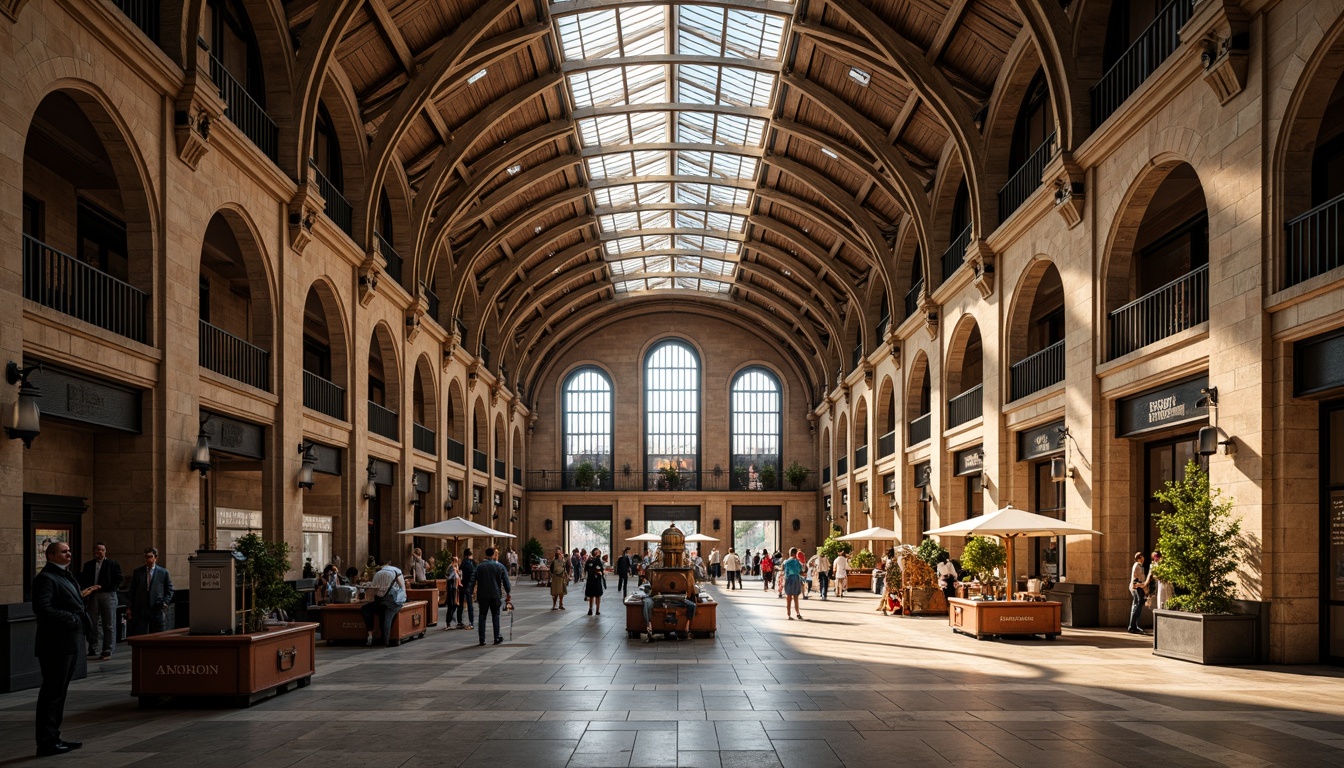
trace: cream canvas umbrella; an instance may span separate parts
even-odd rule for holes
[[[460,516],[456,516],[447,520],[432,523],[401,531],[400,534],[430,537],[452,538],[454,542],[454,555],[458,550],[458,543],[461,538],[484,537],[496,537],[517,538],[512,534],[495,530],[483,525],[468,520]]]
[[[1093,530],[1074,523],[1014,508],[1010,505],[999,510],[963,521],[923,532],[928,535],[971,536],[994,536],[1005,540],[1009,583],[1015,583],[1013,541],[1018,538],[1043,537],[1092,534],[1103,535],[1100,531]]]
[[[698,533],[685,536],[685,542],[690,543],[718,542],[720,539],[705,534]]]
[[[662,538],[661,535],[653,533],[646,533],[625,539],[625,541],[655,543],[660,543]]]
[[[864,541],[868,540],[877,541],[892,541],[896,543],[900,543],[899,535],[896,531],[880,526],[876,526],[864,530],[838,537],[836,540],[841,541]]]

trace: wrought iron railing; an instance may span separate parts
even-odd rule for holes
[[[893,430],[879,437],[878,444],[878,458],[880,459],[894,454],[896,450],[896,441],[897,433]]]
[[[399,428],[399,420],[397,412],[384,407],[372,401],[368,401],[368,413],[369,431],[395,441],[400,441]]]
[[[931,413],[925,413],[911,420],[908,425],[909,439],[909,446],[917,445],[930,439],[931,433]]]
[[[310,170],[316,180],[319,190],[325,201],[325,213],[340,229],[353,237],[353,212],[351,206],[342,193],[320,170],[314,160],[310,157],[309,162]]]
[[[143,343],[147,342],[148,294],[127,283],[31,237],[23,234],[23,292],[25,298],[113,333]]]
[[[199,366],[261,390],[270,391],[269,378],[269,352],[203,320],[199,320]]]
[[[968,224],[964,230],[957,236],[945,251],[942,256],[943,281],[946,282],[963,264],[966,251],[971,242],[972,230],[972,225]]]
[[[401,256],[381,234],[375,233],[374,240],[378,253],[384,257],[386,264],[385,270],[391,279],[398,284],[402,284],[403,260]]]
[[[431,455],[437,455],[437,437],[435,431],[423,425],[413,421],[413,448]]]
[[[464,341],[467,338],[468,332],[467,326],[461,317],[455,317],[453,322],[457,332]]]
[[[952,429],[982,416],[983,406],[982,385],[977,385],[948,400],[948,427]]]
[[[505,480],[507,476],[506,467],[506,462],[497,458],[494,462],[494,476],[498,479]]]
[[[1344,253],[1341,249],[1341,218],[1344,214],[1344,194],[1314,208],[1288,222],[1286,226],[1286,255],[1283,287],[1289,287],[1330,270],[1344,265]]]
[[[1114,359],[1207,321],[1209,316],[1208,291],[1208,265],[1204,265],[1110,313],[1110,359]]]
[[[160,0],[113,0],[114,3],[125,16],[148,37],[158,45],[159,39],[160,15]]]
[[[446,438],[446,444],[447,448],[446,455],[447,460],[465,466],[465,445],[461,442],[452,438]]]
[[[856,447],[854,454],[854,468],[857,470],[866,467],[868,463],[868,445]]]
[[[473,469],[480,472],[485,473],[489,473],[489,459],[486,453],[479,450],[473,449]]]
[[[1010,371],[1012,400],[1021,398],[1060,382],[1064,380],[1064,341],[1061,340],[1035,353],[1012,365]]]
[[[734,480],[731,473],[725,469],[696,472],[682,470],[674,475],[659,471],[619,470],[605,470],[594,473],[585,472],[581,478],[574,470],[531,470],[525,473],[527,491],[600,491],[605,492],[678,491],[714,491],[756,493],[773,490],[815,492],[817,488],[815,474],[811,473],[796,487],[777,478],[772,485],[751,486]],[[515,470],[515,482],[521,484],[521,476]]]
[[[843,477],[848,474],[848,456],[840,456],[836,463],[836,477],[838,478]]]
[[[344,405],[345,390],[341,387],[317,374],[304,370],[303,403],[305,407],[343,421],[345,417]]]
[[[1091,89],[1092,126],[1098,127],[1125,102],[1130,95],[1178,48],[1180,43],[1179,30],[1190,18],[1195,0],[1171,0],[1157,15],[1149,25]]]
[[[278,150],[278,129],[275,123],[244,86],[236,80],[213,54],[209,54],[210,76],[219,89],[221,98],[226,102],[225,116],[256,146],[272,161],[276,161]]]
[[[924,288],[924,280],[921,278],[912,285],[910,290],[906,293],[904,301],[905,315],[908,318],[915,315],[919,309],[919,303],[920,295]]]
[[[1000,221],[1005,220],[1023,204],[1030,195],[1040,187],[1045,166],[1054,154],[1056,134],[1052,132],[1012,175],[1007,183],[1000,190],[998,196]]]

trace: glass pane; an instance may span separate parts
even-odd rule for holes
[[[595,468],[612,469],[613,400],[611,383],[605,373],[595,368],[582,368],[569,375],[563,388],[562,403],[564,418],[564,470],[572,471],[583,462],[591,462]]]
[[[745,561],[750,553],[758,552],[763,549],[767,549],[772,553],[780,548],[780,540],[779,535],[780,525],[779,521],[771,520],[734,520],[733,525],[733,537],[731,545]]]
[[[605,554],[610,554],[612,547],[612,522],[608,520],[566,520],[566,535],[565,552],[572,552],[575,547],[585,552],[597,547]]]

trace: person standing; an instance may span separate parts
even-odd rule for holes
[[[834,561],[833,566],[835,577],[835,593],[838,598],[843,598],[847,585],[847,579],[850,566],[847,554],[842,550],[837,556]]]
[[[799,560],[797,547],[790,549],[789,556],[783,563],[781,569],[783,580],[783,589],[786,596],[786,612],[789,620],[793,620],[793,612],[797,613],[798,619],[803,620],[799,606],[799,595],[802,591],[803,583],[802,575],[804,564]]]
[[[630,555],[630,548],[626,547],[617,561],[616,566],[616,573],[618,577],[618,588],[621,590],[623,599],[627,595],[628,579],[632,569],[632,561]]]
[[[759,575],[759,570],[761,558],[761,554],[752,555],[749,550],[748,556],[751,562],[749,564],[749,575]]]
[[[92,631],[86,636],[88,656],[93,659],[101,646],[101,660],[109,660],[115,648],[117,636],[116,618],[117,594],[123,579],[122,569],[116,561],[106,557],[107,547],[102,541],[95,543],[93,559],[85,563],[79,579],[82,588],[97,587],[88,597],[88,609],[92,622]]]
[[[565,610],[563,603],[563,598],[567,593],[569,580],[563,569],[568,560],[561,549],[557,547],[554,552],[551,563],[554,569],[549,580],[550,593],[553,603],[552,610]]]
[[[600,550],[595,548],[585,562],[584,569],[586,580],[585,597],[589,605],[588,615],[593,615],[596,608],[596,615],[600,616],[600,601],[605,588]]]
[[[477,565],[473,558],[473,553],[469,547],[463,550],[463,558],[460,569],[461,598],[457,608],[457,630],[474,629],[475,615],[475,604],[472,598],[477,576]],[[469,622],[464,626],[462,622],[464,607]]]
[[[711,584],[717,585],[717,579],[721,574],[721,559],[718,548],[714,547],[711,551],[709,558],[709,572]]]
[[[737,589],[742,589],[741,574],[742,564],[741,559],[735,552],[735,548],[730,548],[729,553],[724,557],[722,565],[727,574],[727,589],[734,589],[734,584],[736,581]]]
[[[459,557],[453,556],[450,560],[445,572],[446,590],[447,594],[446,605],[446,610],[443,630],[455,629],[453,617],[456,613],[460,618],[461,608],[461,570]]]
[[[481,625],[478,629],[479,645],[484,647],[486,618],[488,613],[493,621],[494,645],[502,644],[503,638],[500,629],[500,621],[501,599],[505,610],[512,610],[511,595],[511,587],[505,566],[497,561],[495,548],[486,548],[485,559],[476,570],[475,575],[476,579],[475,592],[480,611]]]
[[[1146,634],[1139,626],[1142,608],[1146,598],[1145,585],[1147,581],[1147,576],[1144,568],[1145,558],[1142,552],[1135,552],[1131,570],[1129,588],[1132,598],[1132,602],[1127,632],[1135,634]]]
[[[69,544],[57,540],[48,544],[45,550],[47,563],[34,579],[32,585],[32,606],[36,621],[35,652],[43,678],[36,706],[36,727],[37,757],[61,754],[83,747],[82,742],[61,740],[60,730],[68,687],[76,671],[78,650],[84,642],[80,636],[92,635],[92,625],[84,607],[84,598],[100,590],[95,584],[81,591],[78,581],[69,568],[73,558]]]
[[[391,647],[393,643],[391,638],[393,622],[401,606],[406,600],[406,591],[404,575],[401,570],[392,565],[390,558],[373,576],[369,590],[370,598],[359,608],[366,628],[365,646],[372,646],[375,620],[380,620],[380,629],[385,647]]]
[[[1157,565],[1161,562],[1162,556],[1160,550],[1155,550],[1151,553],[1148,574],[1148,589],[1156,596],[1152,607],[1156,610],[1166,609],[1168,602],[1173,595],[1173,588],[1170,582],[1159,579],[1153,572]],[[1153,647],[1157,648],[1157,631],[1158,623],[1155,616],[1153,623]]]
[[[958,578],[957,567],[951,562],[947,553],[944,552],[939,554],[936,573],[945,596],[949,598],[956,596],[956,583]]]
[[[519,555],[511,546],[506,555],[509,575],[515,578],[518,576],[519,570]]]
[[[413,548],[410,560],[410,569],[412,572],[412,579],[416,582],[423,582],[427,581],[427,561],[424,559],[422,549],[418,547]]]
[[[829,559],[819,550],[809,561],[809,571],[814,574],[817,580],[820,599],[824,601],[828,600],[828,593],[830,577],[830,569],[831,565]]]
[[[130,588],[131,594],[131,603],[128,613],[130,636],[166,631],[166,610],[173,600],[174,590],[170,575],[166,569],[157,566],[158,549],[151,547],[144,550],[145,565],[138,568],[133,572]]]
[[[580,579],[582,574],[583,557],[578,548],[575,548],[570,559],[570,576],[576,584]]]
[[[763,586],[763,591],[768,591],[773,587],[774,563],[767,551],[763,555],[760,562],[760,570]]]

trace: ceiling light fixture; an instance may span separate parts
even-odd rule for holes
[[[467,80],[467,84],[473,84],[483,78],[487,75],[488,70],[484,68],[472,75]]]
[[[827,147],[821,147],[821,152],[825,155],[833,159],[838,159],[838,154],[832,150]]]
[[[507,168],[507,173],[511,176],[516,175],[522,171],[521,165],[517,164],[513,164]]]
[[[849,71],[849,77],[862,86],[867,87],[871,81],[871,77],[870,73],[856,67],[851,67]]]

